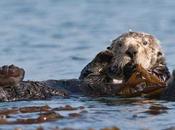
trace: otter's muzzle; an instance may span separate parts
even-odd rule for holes
[[[126,56],[127,54],[132,60],[134,56],[135,57],[138,52],[137,48],[133,46],[129,46],[129,47],[126,52]]]

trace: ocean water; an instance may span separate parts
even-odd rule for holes
[[[14,64],[25,69],[26,73],[25,80],[67,79],[72,78],[78,78],[81,70],[98,52],[105,49],[110,44],[112,39],[129,30],[146,32],[155,35],[161,42],[161,46],[165,53],[168,66],[171,71],[175,66],[174,56],[175,40],[175,1],[171,0],[153,0],[81,0],[0,0],[0,65],[9,64]],[[138,101],[134,99],[128,99],[129,103],[118,98],[114,99],[101,100],[97,99],[90,99],[85,97],[60,100],[56,99],[45,101],[16,102],[0,103],[0,107],[7,108],[15,106],[27,105],[27,106],[47,104],[54,107],[60,106],[64,104],[71,104],[74,106],[84,105],[88,112],[78,119],[64,120],[42,124],[38,124],[47,128],[51,126],[82,128],[86,129],[92,127],[97,129],[109,126],[116,126],[124,130],[128,129],[132,130],[148,129],[155,130],[168,128],[174,126],[175,120],[173,115],[175,111],[175,102],[154,101],[147,103],[137,103]],[[153,104],[160,104],[171,108],[166,113],[158,115],[150,115],[143,112]],[[20,126],[16,126],[12,125],[8,126],[1,125],[0,129],[12,129],[16,127],[21,127],[27,129],[34,129],[39,125]]]

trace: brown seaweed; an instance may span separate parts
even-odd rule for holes
[[[82,111],[84,108],[83,106],[77,107],[73,107],[69,105],[62,106],[57,108],[52,108],[47,105],[43,106],[34,106],[26,107],[16,108],[6,109],[8,110],[2,109],[0,111],[0,125],[9,124],[7,125],[20,124],[35,124],[47,122],[59,120],[64,118],[65,117],[61,115],[57,112],[55,111],[71,111],[78,110],[78,109]],[[36,113],[36,116],[38,117],[32,118],[19,118],[15,120],[12,120],[10,119],[11,115],[20,114],[29,114],[31,113]],[[80,113],[71,113],[67,116],[70,118],[76,118],[80,117]],[[8,118],[6,117],[9,116]]]
[[[71,113],[70,112],[69,117],[74,118],[80,117],[82,115],[79,113]]]
[[[151,115],[157,115],[165,113],[167,113],[167,111],[169,108],[165,106],[159,104],[155,104],[155,105],[150,106],[148,110],[144,112]]]
[[[80,109],[84,109],[84,107],[83,106],[77,107],[73,107],[69,105],[65,105],[63,108],[62,106],[57,108],[53,108],[54,111],[71,111]]]
[[[0,110],[0,115],[7,115],[5,116],[12,114],[17,114],[18,113],[18,109],[17,108],[14,108],[10,109]]]
[[[111,127],[113,128],[103,128],[100,130],[120,130],[120,129],[116,127]]]
[[[155,96],[159,95],[166,86],[166,83],[162,81],[157,77],[146,70],[140,65],[136,65],[136,69],[135,71],[128,80],[128,81],[123,84],[122,85],[121,90],[119,94],[122,96],[128,97],[137,96]]]
[[[22,113],[27,113],[31,112],[29,113],[34,112],[47,112],[50,110],[48,109],[52,109],[47,105],[43,106],[39,107],[41,106],[37,106],[27,107],[19,108],[19,111]]]

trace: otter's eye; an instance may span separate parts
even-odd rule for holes
[[[143,45],[147,45],[148,43],[149,42],[145,41],[144,40]]]
[[[157,54],[158,57],[162,55],[161,51],[160,53],[159,51]]]

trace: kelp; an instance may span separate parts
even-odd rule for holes
[[[69,112],[76,110],[84,110],[84,108],[83,106],[77,107],[73,107],[69,105],[62,106],[54,108],[49,107],[51,106],[46,105],[44,106],[34,106],[24,107],[16,108],[4,109],[0,109],[0,125],[4,125],[23,124],[35,124],[47,122],[53,121],[57,121],[57,120],[65,118],[65,117],[58,113],[58,111],[71,111]],[[71,112],[73,113],[69,113],[68,118],[72,119],[73,118],[77,118],[81,116],[81,112],[79,113]],[[34,113],[36,117],[34,118],[27,118],[27,115],[25,114],[32,114],[30,113]],[[11,117],[13,118],[12,114],[13,115],[22,115],[18,117],[26,117],[24,118],[18,118],[14,120],[11,119]]]
[[[159,104],[154,104],[152,105],[148,108],[149,109],[144,112],[145,113],[152,115],[156,115],[163,114],[169,112],[166,110],[171,109],[163,105]]]
[[[119,95],[126,97],[142,96],[147,97],[154,97],[159,96],[163,89],[164,90],[166,86],[166,83],[162,81],[156,76],[151,73],[147,70],[142,67],[141,65],[137,64],[135,70],[130,77],[126,82],[122,84],[121,91],[120,89]]]

